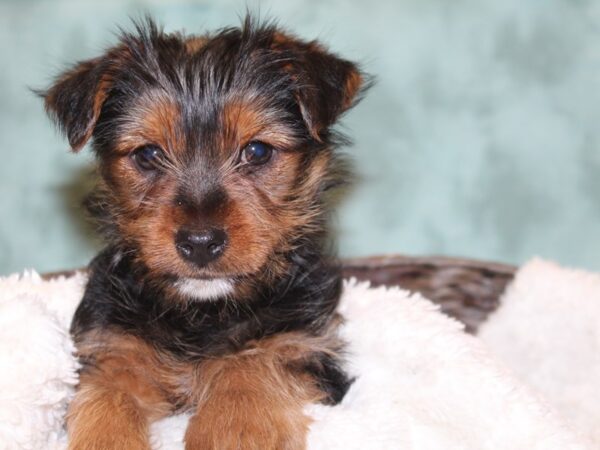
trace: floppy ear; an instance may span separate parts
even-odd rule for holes
[[[275,37],[275,47],[292,53],[291,62],[286,69],[291,71],[297,86],[296,96],[304,119],[312,136],[317,140],[321,141],[321,133],[333,124],[341,114],[353,106],[360,98],[360,94],[366,90],[370,84],[365,76],[355,64],[327,51],[314,41],[306,43],[279,33]]]
[[[60,76],[50,88],[42,94],[45,101],[45,107],[47,112],[57,124],[61,130],[68,138],[72,150],[76,152],[82,148],[91,136],[108,92],[112,84],[110,76],[108,75],[106,59],[102,56],[78,64]]]

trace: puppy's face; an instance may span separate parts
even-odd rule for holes
[[[92,136],[102,179],[100,201],[114,228],[117,241],[132,250],[153,277],[168,280],[181,294],[211,297],[244,292],[251,283],[281,274],[286,270],[286,253],[323,226],[323,192],[338,181],[339,171],[328,129],[340,114],[351,106],[363,80],[355,66],[328,53],[315,43],[303,43],[271,27],[255,27],[248,20],[242,29],[229,29],[212,36],[189,38],[161,33],[152,23],[122,37],[120,43],[99,58],[82,63],[62,76],[46,94],[46,106],[66,133],[74,150],[80,149]]]

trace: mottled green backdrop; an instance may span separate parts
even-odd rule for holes
[[[69,155],[65,141],[58,136],[44,115],[41,103],[27,88],[42,87],[70,61],[93,56],[114,41],[115,24],[129,26],[128,17],[151,11],[169,30],[185,28],[189,33],[238,23],[246,8],[271,16],[306,38],[318,37],[343,56],[360,61],[379,81],[364,102],[344,119],[343,127],[356,141],[350,150],[362,180],[338,215],[339,247],[343,255],[363,255],[396,252],[415,254],[449,254],[519,263],[536,254],[570,264],[600,270],[600,99],[600,2],[580,0],[368,0],[206,1],[47,1],[1,0],[0,7],[0,274],[32,267],[45,271],[84,265],[97,249],[77,205],[89,185],[90,155]]]

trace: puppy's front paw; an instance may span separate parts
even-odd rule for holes
[[[105,431],[95,433],[94,432],[71,439],[68,446],[68,450],[145,450],[150,450],[150,446],[146,439],[137,436],[133,436],[127,431],[123,434],[111,431],[107,434]]]
[[[68,450],[150,450],[147,429],[147,420],[139,410],[134,400],[127,394],[108,388],[101,388],[88,384],[83,377],[83,382],[69,408],[67,419],[67,424],[69,439]]]
[[[306,437],[309,421],[297,408],[290,409],[280,408],[276,410],[258,409],[255,404],[249,407],[242,400],[234,403],[205,404],[190,421],[186,432],[185,445],[185,450],[303,450],[306,446]]]

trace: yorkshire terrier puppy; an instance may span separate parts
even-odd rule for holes
[[[333,188],[343,183],[348,175],[342,158],[336,152],[339,136],[330,129],[339,116],[357,102],[366,80],[356,65],[329,52],[316,42],[304,42],[272,25],[246,19],[243,26],[201,36],[165,34],[148,18],[131,33],[123,31],[118,43],[101,56],[75,65],[43,93],[47,110],[66,135],[73,150],[78,152],[91,138],[101,180],[89,204],[106,237],[107,247],[90,263],[88,288],[72,322],[72,332],[82,365],[79,386],[66,418],[71,449],[149,449],[149,424],[165,416],[187,411],[193,413],[185,434],[185,449],[303,449],[310,420],[302,410],[310,402],[338,403],[352,382],[341,367],[343,345],[335,332],[339,322],[336,311],[341,288],[340,270],[327,250],[328,197]]]

